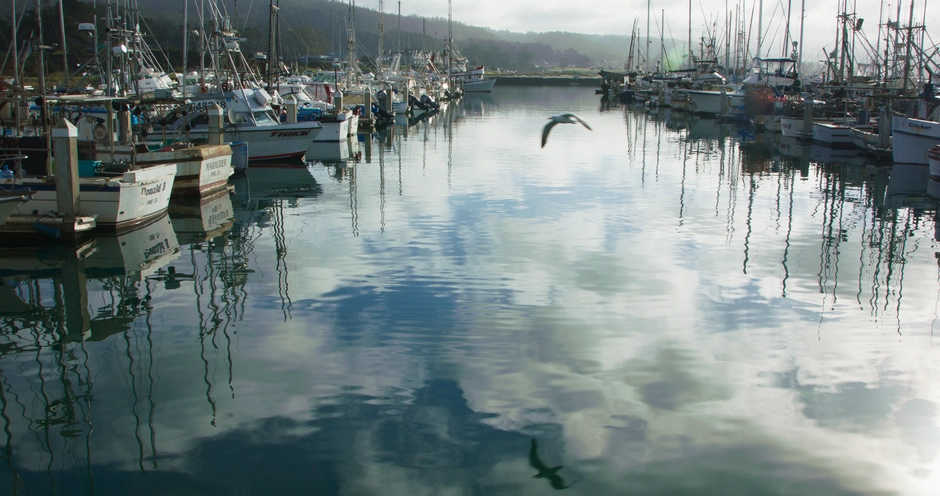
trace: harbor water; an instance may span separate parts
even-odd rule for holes
[[[498,87],[490,94],[468,95],[408,127],[405,122],[323,152],[307,164],[254,164],[232,180],[233,191],[170,207],[168,215],[137,231],[92,239],[75,247],[0,249],[0,494],[115,495],[197,494],[438,495],[542,494],[563,489],[573,494],[822,495],[930,495],[940,493],[940,351],[940,255],[933,185],[924,167],[876,165],[852,152],[812,147],[666,111],[652,112],[603,101],[586,87]],[[548,117],[570,111],[591,125],[555,125],[543,149],[539,140]]]

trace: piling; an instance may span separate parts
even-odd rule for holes
[[[405,103],[405,113],[407,113],[410,105],[410,87],[407,81],[404,87],[404,91],[403,100]]]
[[[90,316],[88,309],[88,293],[83,261],[76,259],[69,259],[64,262],[61,279],[63,288],[63,296],[65,309],[64,322],[60,320],[60,325],[65,326],[60,335],[71,341],[79,341],[91,337]]]
[[[339,111],[342,111],[344,107],[343,104],[343,92],[338,89],[334,92],[333,100],[334,104],[334,108]]]
[[[122,104],[120,109],[117,113],[118,128],[119,136],[118,141],[120,142],[127,143],[132,141],[132,128],[130,111],[127,105]]]
[[[890,139],[892,122],[888,115],[888,111],[885,107],[881,107],[879,111],[879,148],[886,149],[891,145]]]
[[[718,117],[720,118],[726,114],[727,92],[726,88],[722,87],[720,91],[720,102],[719,113]]]
[[[208,145],[220,145],[224,144],[224,135],[223,131],[224,125],[222,108],[216,103],[212,103],[212,104],[207,111],[209,120],[208,139]]]
[[[74,218],[81,211],[79,184],[77,144],[78,132],[76,127],[64,118],[52,128],[53,150],[55,161],[55,174],[57,211],[70,218]]]
[[[292,96],[294,95],[290,95],[285,99],[286,117],[287,123],[296,123],[298,118],[298,101]]]
[[[812,119],[814,100],[808,98],[804,100],[804,114],[803,129],[805,133],[812,133]]]
[[[372,98],[371,91],[367,88],[363,90],[364,109],[363,116],[367,121],[371,122],[372,116]]]
[[[394,91],[390,85],[386,90],[386,111],[390,114],[394,114],[393,97]]]

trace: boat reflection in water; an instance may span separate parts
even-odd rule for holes
[[[366,159],[340,167],[319,163],[256,168],[233,178],[232,224],[212,216],[228,208],[223,197],[170,219],[182,246],[168,258],[142,259],[162,236],[110,257],[125,271],[64,270],[91,260],[94,246],[15,259],[0,291],[0,494],[536,494],[562,487],[574,494],[935,495],[938,460],[940,347],[935,346],[939,283],[935,197],[940,187],[923,179],[920,170],[810,157],[813,148],[735,127],[715,138],[691,127],[671,129],[662,113],[597,111],[597,97],[582,88],[504,87],[493,90],[500,103],[479,117],[459,101],[417,127],[391,126],[359,143]],[[549,150],[534,145],[546,117],[561,108],[586,117],[594,129]]]
[[[107,440],[116,430],[129,432],[135,463],[142,470],[155,467],[154,395],[157,379],[154,368],[153,284],[146,279],[179,257],[180,251],[169,217],[165,215],[146,226],[115,236],[98,236],[78,246],[64,247],[38,253],[26,250],[0,249],[0,415],[3,419],[3,444],[8,470],[3,476],[5,489],[28,488],[29,492],[70,494],[85,493],[94,486],[93,465],[107,458],[93,442],[93,432]],[[93,410],[109,420],[101,423],[92,420]],[[95,400],[122,397],[125,401],[102,403]]]
[[[226,189],[204,196],[193,198],[189,201],[179,201],[172,203],[169,212],[173,227],[181,244],[199,243],[219,236],[231,228],[234,222],[234,210],[230,191]]]
[[[305,159],[306,162],[316,161],[319,162],[335,162],[346,161],[356,157],[359,151],[359,145],[358,140],[353,137],[349,139],[334,143],[316,142],[312,143],[307,152]]]

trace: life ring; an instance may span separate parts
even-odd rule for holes
[[[94,138],[98,141],[103,141],[107,139],[107,128],[99,123],[93,130],[93,134]]]
[[[222,83],[221,84],[221,89],[223,92],[228,91],[229,91],[230,87],[229,83],[228,82],[224,82]]]

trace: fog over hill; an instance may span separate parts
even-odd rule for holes
[[[466,25],[455,21],[453,25],[454,40],[461,52],[474,64],[484,64],[491,68],[509,71],[532,71],[563,67],[623,69],[631,39],[629,32],[622,35],[589,35],[565,32],[519,33]],[[352,23],[348,3],[320,0],[279,0],[282,52],[286,58],[346,51],[347,29]],[[386,52],[417,49],[441,50],[448,36],[448,19],[438,17],[400,16],[387,11],[383,17],[384,32],[383,45]],[[181,62],[184,12],[184,0],[137,0],[137,5],[144,18],[140,29],[151,35],[152,43],[165,49],[172,64]],[[270,2],[262,0],[226,0],[219,3],[236,22],[246,40],[243,50],[250,54],[267,49]],[[377,52],[380,15],[377,10],[357,6],[353,15],[360,62],[370,65]],[[80,7],[81,0],[63,0],[65,9],[85,16],[95,7],[99,21],[107,15],[107,0],[87,1]],[[1,39],[8,45],[10,34],[10,0],[0,0],[3,22]],[[197,28],[199,3],[190,1],[188,8],[189,25]],[[667,40],[667,51],[672,54],[684,52],[684,44]],[[661,45],[657,38],[649,46],[650,59],[657,60]],[[44,28],[46,41],[61,36],[55,22],[50,30]],[[44,3],[45,15],[57,14],[57,1]],[[28,36],[33,26],[21,25],[19,36],[21,40]],[[35,3],[24,4],[17,1],[18,11],[34,9]],[[75,28],[66,22],[66,31]],[[387,1],[386,10],[394,3]],[[639,38],[635,46],[642,46]]]

